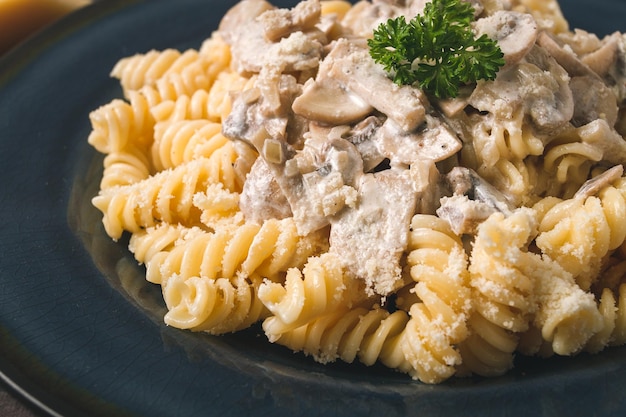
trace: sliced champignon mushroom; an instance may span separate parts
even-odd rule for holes
[[[246,220],[259,223],[272,218],[281,219],[292,216],[291,208],[287,200],[275,179],[266,161],[262,158],[257,158],[246,178],[240,197],[239,206]]]
[[[390,160],[392,165],[397,164],[410,165],[420,160],[441,161],[457,153],[462,147],[462,143],[456,134],[440,119],[432,115],[426,114],[424,125],[412,132],[407,132],[402,129],[392,119],[387,119],[378,131],[376,142],[381,154]]]
[[[254,87],[235,95],[232,105],[231,111],[222,124],[222,133],[228,138],[245,142],[262,154],[265,140],[270,137],[284,142],[288,144],[299,140],[301,126],[293,117],[290,110],[293,99],[301,93],[301,87],[292,76],[273,72],[266,73],[264,70],[259,76]],[[297,137],[291,139],[292,135]]]
[[[242,0],[228,10],[219,23],[218,30],[225,41],[230,44],[237,43],[242,33],[241,28],[245,27],[256,20],[258,16],[269,10],[275,9],[275,6],[264,0]]]
[[[577,127],[582,126],[596,119],[605,119],[610,126],[614,126],[617,120],[619,111],[617,103],[617,99],[612,89],[596,77],[590,76],[575,76],[570,81],[570,86],[574,99],[574,113],[572,119],[572,124]]]
[[[342,139],[334,139],[326,142],[317,158],[319,164],[313,172],[305,168],[303,174],[298,166],[298,160],[297,156],[282,165],[270,165],[273,174],[290,204],[299,234],[305,235],[322,228],[330,223],[331,218],[348,206],[354,206],[357,197],[354,186],[362,174],[362,163],[359,153],[353,145]]]
[[[364,280],[369,292],[385,296],[397,290],[403,283],[400,260],[408,242],[408,232],[415,209],[417,194],[413,188],[408,169],[391,169],[372,174],[366,174],[360,177],[357,185],[358,197],[356,205],[345,210],[331,220],[330,245],[329,251],[340,255],[342,261],[351,273]]]
[[[295,113],[310,120],[330,125],[336,125],[349,124],[361,120],[373,111],[373,107],[358,96],[342,87],[338,82],[330,78],[326,78],[319,81],[309,80],[305,85],[302,94],[295,99],[292,108]]]
[[[520,61],[530,50],[535,44],[539,31],[534,18],[530,14],[513,11],[508,11],[500,10],[489,16],[476,20],[474,28],[478,35],[486,34],[492,39],[496,40],[504,55],[506,65],[510,66]]]
[[[537,133],[551,133],[560,129],[568,124],[574,114],[574,102],[572,92],[569,86],[570,77],[567,73],[542,47],[534,46],[522,61],[508,69],[500,72],[494,81],[487,81],[479,82],[468,102],[479,111],[486,111],[506,117],[512,114],[521,105]]]
[[[265,65],[276,65],[286,72],[291,72],[317,69],[325,40],[322,32],[316,29],[305,32],[297,30],[283,34],[278,38],[274,40],[266,38],[266,27],[259,17],[267,13],[278,13],[276,8],[263,0],[244,0],[229,10],[221,22],[218,31],[230,47],[232,58],[232,66],[235,71],[242,73],[259,73]]]
[[[445,176],[452,190],[453,194],[467,195],[470,199],[482,202],[499,211],[507,213],[513,210],[515,205],[510,202],[507,196],[493,186],[474,171],[468,168],[462,167],[455,167]]]
[[[376,140],[377,133],[384,121],[381,117],[375,116],[370,116],[355,125],[348,131],[344,133],[343,137],[355,146],[359,152],[363,161],[363,172],[370,172],[380,165],[386,158],[381,152]]]
[[[427,98],[421,90],[408,86],[400,86],[394,83],[387,75],[382,66],[374,62],[368,51],[366,41],[360,42],[341,39],[336,41],[333,48],[320,65],[318,79],[329,77],[334,79],[341,84],[343,88],[354,93],[367,103],[397,123],[404,132],[411,132],[424,123],[426,108],[429,104]]]
[[[540,131],[555,131],[566,125],[572,119],[574,108],[574,100],[569,84],[569,76],[562,66],[543,49],[539,47],[534,47],[525,58],[534,67],[526,67],[520,72],[521,76],[520,83],[529,87],[526,97],[525,104],[527,112],[531,117],[534,125]]]
[[[591,76],[597,76],[592,69],[577,56],[571,48],[566,47],[550,34],[544,31],[540,33],[537,39],[537,44],[543,48],[565,69],[570,76],[582,76],[586,75]]]
[[[473,234],[477,231],[478,226],[497,210],[493,207],[481,201],[471,200],[467,195],[454,195],[450,196],[442,197],[440,201],[440,206],[436,211],[437,215],[448,223],[452,231],[458,235]]]
[[[460,235],[474,233],[477,226],[494,212],[501,212],[508,214],[516,207],[508,201],[506,196],[472,170],[464,167],[455,167],[445,176],[453,195],[441,198],[441,206],[436,210],[437,215],[448,222],[454,232]]]
[[[614,33],[604,39],[601,47],[595,51],[584,55],[581,59],[584,64],[585,64],[597,74],[603,78],[616,63],[620,47],[623,42],[622,35],[619,33]]]
[[[277,9],[269,10],[260,15],[257,19],[263,24],[265,38],[270,41],[274,42],[285,36],[297,31],[305,31],[313,29],[320,20],[321,12],[321,6],[319,0],[305,0],[300,2],[294,7],[290,9]]]
[[[621,165],[616,165],[599,175],[585,182],[575,194],[573,198],[587,199],[587,197],[597,195],[602,189],[621,178],[624,172],[624,167]]]
[[[602,154],[602,159],[611,163],[620,164],[626,159],[626,142],[622,136],[603,119],[597,119],[577,129],[578,134],[582,142],[590,145],[594,148],[600,150]]]
[[[385,118],[372,115],[362,120],[353,126],[348,125],[332,126],[325,126],[314,123],[310,123],[307,141],[307,148],[311,147],[313,143],[331,141],[335,139],[344,139],[354,145],[361,157],[363,166],[363,172],[369,172],[375,169],[385,160],[385,156],[381,153],[377,145],[376,140],[377,132],[383,124]]]
[[[448,185],[442,180],[442,176],[435,161],[429,160],[419,160],[412,164],[409,169],[414,188],[417,192],[418,198],[416,206],[416,213],[430,214],[434,215],[440,206],[440,199],[449,193]]]

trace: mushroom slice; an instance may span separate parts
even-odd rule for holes
[[[613,90],[595,76],[575,76],[570,81],[570,86],[574,99],[574,114],[572,120],[574,126],[579,127],[591,122],[596,119],[605,119],[610,126],[614,126],[617,120],[619,111],[616,98]]]
[[[446,177],[449,186],[454,194],[448,197],[443,197],[440,201],[441,205],[436,211],[437,215],[448,222],[454,232],[460,235],[475,233],[477,226],[495,212],[501,212],[508,214],[516,207],[509,202],[507,197],[473,171],[463,167],[454,167]]]
[[[456,134],[441,120],[428,113],[425,117],[425,123],[418,129],[410,133],[403,131],[392,119],[387,119],[379,131],[377,142],[381,154],[388,158],[392,164],[396,163],[410,165],[419,160],[441,161],[457,153],[462,148],[462,143]]]
[[[263,25],[265,37],[270,41],[274,42],[291,33],[297,31],[304,31],[313,29],[320,20],[321,12],[321,6],[319,0],[306,0],[300,2],[294,7],[290,9],[277,9],[269,10],[260,15],[258,19]]]
[[[541,47],[535,45],[520,63],[500,72],[494,81],[480,81],[470,97],[469,104],[480,111],[489,111],[500,117],[510,118],[517,109],[521,107],[539,133],[552,133],[567,125],[573,116],[574,110],[574,102],[572,92],[569,86],[570,77],[564,69]]]
[[[581,76],[586,75],[593,76],[597,76],[591,68],[586,64],[569,48],[564,47],[551,35],[545,32],[541,32],[537,39],[537,44],[543,48],[572,76]]]
[[[373,111],[373,107],[355,94],[345,89],[337,82],[331,79],[324,79],[318,82],[310,80],[305,84],[302,95],[298,96],[293,103],[292,108],[295,113],[310,120],[325,124],[334,125],[350,124],[357,121],[361,120]]]
[[[614,33],[605,39],[602,46],[595,51],[585,55],[581,60],[590,68],[601,77],[606,75],[615,64],[617,60],[621,42],[622,42],[622,35],[619,33]]]
[[[292,216],[291,208],[287,200],[275,179],[266,161],[262,158],[257,158],[250,171],[247,177],[240,197],[239,206],[246,219],[250,221],[259,223],[272,218],[281,219]]]
[[[530,89],[526,91],[525,109],[531,117],[534,124],[540,131],[554,131],[564,126],[571,120],[574,110],[574,101],[572,92],[569,86],[570,77],[560,64],[541,47],[535,47],[525,57],[529,64],[520,69],[520,84]]]
[[[379,111],[395,121],[403,131],[408,132],[413,131],[423,123],[426,111],[426,106],[430,106],[428,100],[421,90],[410,86],[400,86],[394,83],[387,75],[382,66],[376,63],[370,55],[366,42],[349,41],[345,39],[340,39],[320,65],[318,78],[324,77],[335,78],[345,89],[353,92]]]
[[[590,145],[594,148],[601,151],[603,160],[616,164],[621,164],[626,158],[626,142],[620,134],[608,124],[606,120],[601,119],[597,119],[577,129],[577,132],[582,142]]]
[[[475,23],[474,27],[478,35],[484,34],[497,41],[504,55],[506,65],[511,65],[517,63],[528,53],[535,43],[539,32],[536,21],[531,14],[509,11],[500,10],[490,16],[478,19]]]
[[[587,197],[596,195],[605,187],[621,178],[624,172],[624,169],[622,165],[616,165],[603,173],[585,182],[574,195],[574,198],[586,199]]]
[[[501,192],[474,171],[468,168],[462,167],[455,167],[447,174],[446,178],[452,190],[454,195],[467,195],[470,199],[484,203],[496,210],[505,213],[509,213],[514,209],[515,205],[510,202],[506,195]]]

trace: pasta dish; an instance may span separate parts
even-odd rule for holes
[[[547,357],[599,351],[626,342],[626,115],[626,38],[620,32],[603,37],[569,26],[555,0],[431,0],[435,4],[470,3],[472,33],[496,41],[503,59],[494,78],[461,82],[455,95],[444,98],[414,84],[399,84],[371,54],[372,33],[391,19],[418,17],[437,7],[428,0],[364,0],[353,3],[342,0],[305,0],[289,8],[279,8],[264,0],[242,0],[228,11],[217,28],[198,48],[153,50],[121,58],[110,72],[120,83],[122,96],[92,111],[89,144],[105,156],[100,191],[91,201],[101,213],[105,231],[114,241],[130,233],[129,250],[145,268],[147,281],[160,285],[168,312],[163,319],[170,326],[221,335],[259,324],[269,341],[303,353],[324,364],[333,361],[379,363],[431,385],[457,375],[498,376],[513,368],[515,355]]]

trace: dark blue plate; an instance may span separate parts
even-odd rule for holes
[[[323,366],[267,342],[257,329],[221,337],[195,334],[163,326],[164,307],[158,287],[145,283],[143,272],[126,250],[126,242],[113,243],[103,232],[99,214],[89,202],[97,190],[103,158],[87,145],[89,111],[121,95],[118,83],[107,75],[119,58],[151,49],[200,47],[231,3],[215,0],[115,1],[109,0],[78,11],[0,60],[0,377],[52,415],[87,416],[321,415],[326,416],[366,415],[381,416],[469,414],[480,415],[626,415],[626,348],[610,349],[599,355],[545,360],[520,358],[514,371],[504,377],[456,379],[435,387],[414,382],[404,375],[378,367],[340,364]],[[626,29],[626,4],[621,0],[562,0],[562,6],[572,25],[602,34]]]

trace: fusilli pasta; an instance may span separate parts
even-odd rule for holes
[[[100,191],[91,201],[102,214],[103,229],[114,241],[129,233],[129,250],[145,270],[145,279],[161,286],[167,325],[218,335],[257,325],[269,340],[322,361],[380,363],[428,384],[440,383],[455,375],[500,376],[513,366],[514,354],[548,357],[598,351],[626,343],[626,153],[624,109],[626,101],[622,69],[610,66],[624,61],[626,38],[619,34],[602,39],[581,31],[571,32],[555,0],[475,1],[475,30],[495,33],[506,63],[494,79],[465,84],[457,97],[443,100],[413,86],[395,84],[365,48],[382,15],[392,18],[416,11],[402,2],[305,0],[290,9],[279,9],[263,0],[248,0],[235,5],[198,49],[149,51],[120,59],[109,74],[119,81],[123,95],[91,111],[88,143],[104,156]],[[611,49],[618,55],[602,64],[594,64],[596,55]],[[599,93],[591,98],[581,88],[589,81]],[[515,36],[515,50],[506,42]]]

